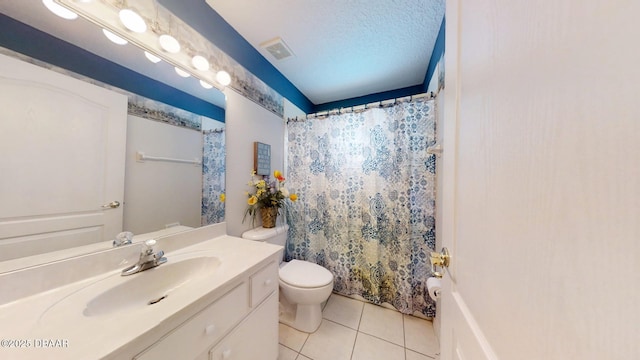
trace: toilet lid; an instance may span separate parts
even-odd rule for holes
[[[280,268],[279,273],[280,280],[296,287],[310,288],[321,287],[327,285],[333,281],[333,276],[330,271],[319,265],[310,262],[297,260],[293,260]]]

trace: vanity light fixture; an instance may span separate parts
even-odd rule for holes
[[[143,33],[147,30],[147,26],[143,18],[138,14],[134,11],[130,9],[122,9],[119,13],[120,20],[125,27],[130,30],[137,33]]]
[[[150,61],[153,63],[157,63],[161,61],[161,58],[158,57],[152,54],[147,51],[144,51],[145,57]]]
[[[52,0],[42,0],[42,1],[45,6],[49,10],[56,15],[65,19],[69,20],[73,20],[77,18],[78,16],[76,13],[56,3]]]
[[[108,39],[116,44],[121,45],[125,45],[129,42],[128,41],[115,34],[110,31],[103,28],[102,30],[104,34]]]
[[[200,84],[203,88],[208,89],[214,88],[212,87],[214,86],[202,80],[200,80]]]
[[[193,57],[191,61],[193,66],[197,69],[203,71],[208,71],[210,66],[208,60],[204,57],[200,55],[197,55]]]
[[[171,28],[171,24],[157,24],[158,19],[154,20],[154,27],[144,21],[151,15],[141,10],[134,12],[127,4],[127,0],[42,0],[54,3],[99,26],[110,40],[122,44],[129,42],[144,51],[148,60],[155,63],[161,60],[175,67],[176,73],[183,77],[193,77],[201,82],[201,86],[208,89],[213,88],[223,91],[225,86],[230,85],[232,80],[230,74],[224,71],[212,70],[206,53],[200,53],[186,38],[183,45],[166,30],[159,30],[163,28]],[[187,47],[190,51],[181,51],[183,46]],[[129,25],[129,18],[134,19],[133,23]]]
[[[187,72],[177,67],[175,67],[175,72],[180,76],[186,78],[190,76],[191,75]]]
[[[178,41],[173,37],[170,35],[164,34],[159,37],[159,43],[162,49],[170,53],[174,54],[179,52],[180,50],[180,45]]]
[[[231,78],[229,74],[225,71],[221,70],[216,74],[216,79],[218,82],[219,83],[224,86],[228,86],[231,82]]]

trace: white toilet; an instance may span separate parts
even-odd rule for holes
[[[301,331],[310,333],[317,330],[322,320],[322,313],[321,304],[328,299],[333,289],[333,274],[322,266],[307,261],[293,260],[285,263],[281,260],[279,273],[280,303],[280,322]],[[286,247],[286,242],[288,230],[288,225],[268,229],[260,227],[243,233],[242,238],[257,241],[262,241]]]

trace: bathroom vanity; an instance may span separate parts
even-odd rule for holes
[[[0,275],[1,292],[19,291],[21,281],[34,281],[42,285],[24,284],[32,288],[31,294],[15,299],[0,295],[0,358],[5,359],[165,359],[256,359],[275,360],[278,356],[278,264],[282,247],[219,234],[213,237],[204,234],[212,228],[224,228],[221,224],[159,239],[157,247],[165,251],[168,263],[130,276],[120,276],[121,270],[130,265],[140,247],[138,243],[112,250],[126,260],[116,263],[111,270],[77,280],[82,264],[93,263],[99,266],[103,258],[115,256],[109,251],[95,253]],[[47,278],[60,276],[75,280],[47,289]]]

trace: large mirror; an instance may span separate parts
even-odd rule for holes
[[[118,230],[129,231],[135,234],[154,233],[159,236],[219,222],[224,220],[224,169],[225,140],[224,123],[205,116],[197,116],[186,111],[162,105],[157,109],[155,102],[139,97],[132,102],[130,97],[127,111],[119,114],[125,117],[127,139],[119,139],[124,152],[121,171],[124,175],[124,195],[122,199],[113,199],[117,204],[107,201],[103,205],[107,214],[111,206],[120,208],[121,226]],[[1,16],[9,17],[90,51],[94,54],[114,62],[220,107],[224,109],[224,94],[214,89],[204,90],[194,80],[187,82],[176,75],[168,64],[152,66],[141,55],[142,51],[133,46],[123,47],[113,46],[105,42],[93,24],[81,19],[68,22],[57,18],[46,10],[40,1],[4,2],[0,5]],[[35,263],[21,261],[20,257],[36,258],[44,253],[55,253],[56,257],[46,257],[47,261],[111,248],[114,230],[102,237],[91,236],[99,246],[73,241],[78,233],[63,233],[58,237],[66,239],[57,243],[33,241],[44,235],[35,230],[27,237],[13,237],[8,227],[0,228],[0,242],[7,246],[0,253],[0,262],[15,263],[17,267]],[[23,128],[14,135],[14,144],[26,144],[23,149],[29,149],[33,139],[30,119],[13,118],[14,128]],[[62,129],[70,124],[61,125],[59,132],[40,135],[60,138],[59,143],[69,142],[61,136],[71,133],[79,139],[84,139],[82,124],[76,127]],[[56,201],[36,192],[17,201],[26,209],[37,208],[36,201]],[[3,47],[2,52],[19,61],[36,63],[41,67],[47,65],[23,55],[10,48]],[[12,183],[31,182],[34,174],[42,176],[38,171],[19,171],[24,178],[16,176],[11,179]],[[3,220],[18,223],[31,215],[38,216],[47,209],[32,214],[22,211]],[[64,160],[55,159],[59,164],[49,160],[52,169],[64,167]],[[73,198],[76,184],[69,184],[68,195]],[[1,266],[0,271],[13,270],[12,266]],[[24,98],[25,107],[33,99]],[[40,153],[47,154],[47,149],[41,148]],[[75,73],[69,77],[82,78]],[[10,183],[5,177],[3,186]],[[84,81],[92,82],[88,76]],[[22,101],[16,101],[19,108]],[[87,175],[94,172],[86,170]],[[59,74],[61,69],[54,69]]]
[[[127,120],[127,131],[123,213],[123,229],[134,234],[142,234],[156,232],[160,235],[180,230],[218,223],[224,221],[225,157],[225,140],[224,123],[208,118],[201,118],[199,130],[129,114]]]

